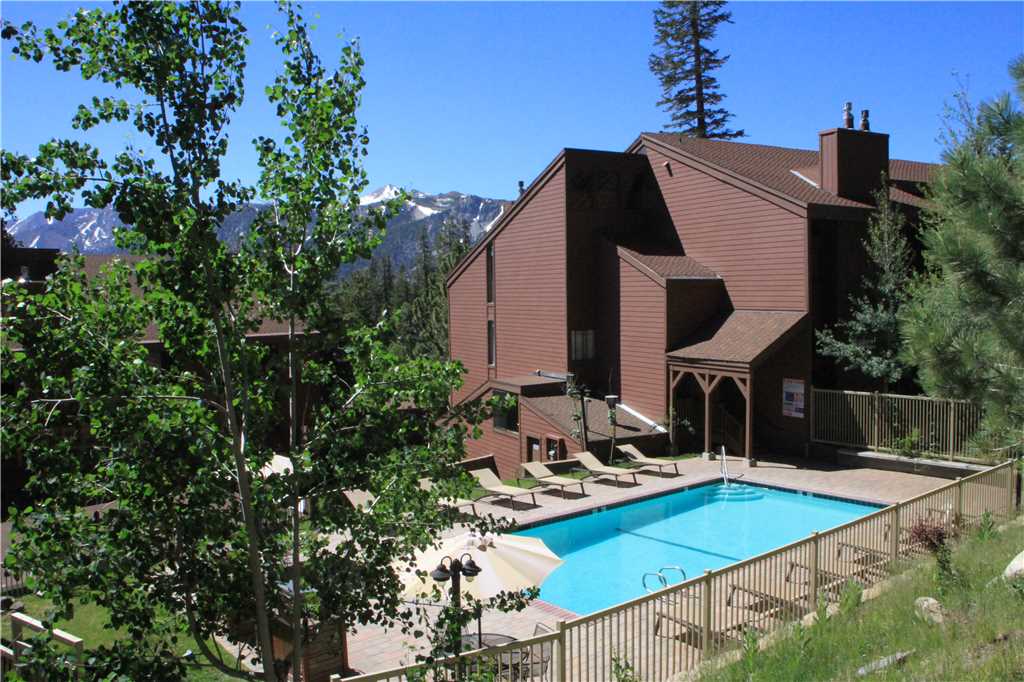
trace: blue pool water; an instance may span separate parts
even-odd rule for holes
[[[733,482],[729,487],[717,483],[518,531],[519,535],[541,538],[565,563],[549,576],[541,588],[540,598],[581,615],[585,615],[644,594],[642,575],[669,565],[681,566],[690,578],[703,574],[705,569],[717,569],[799,539],[816,530],[823,531],[877,510],[872,505]],[[677,572],[664,573],[671,583],[682,580]]]

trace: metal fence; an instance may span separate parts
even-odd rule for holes
[[[951,532],[963,532],[979,525],[987,512],[995,522],[1015,515],[1017,477],[1014,462],[1010,461],[774,550],[569,622],[559,622],[555,632],[467,654],[427,666],[417,665],[348,678],[345,682],[368,682],[454,679],[457,667],[482,674],[481,679],[598,682],[613,679],[612,666],[627,662],[640,680],[663,680],[690,670],[717,653],[742,646],[745,636],[763,636],[816,609],[819,599],[836,602],[849,581],[868,588],[891,575],[900,560],[921,555],[925,549],[915,543],[911,530],[919,520],[942,526]]]
[[[938,399],[931,397],[819,389],[811,387],[811,440],[820,443],[894,451],[909,447],[917,453],[948,458],[980,455],[971,443],[971,439],[977,430],[983,415],[980,408],[966,401]]]

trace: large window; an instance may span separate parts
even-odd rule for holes
[[[494,251],[494,244],[492,240],[486,247],[486,285],[487,303],[494,303],[495,299],[494,272],[495,274]]]
[[[492,319],[487,322],[487,345],[488,365],[493,367],[496,363],[496,338],[495,323]]]
[[[504,397],[507,399],[511,398],[512,402],[511,406],[495,408],[493,415],[493,424],[496,429],[514,432],[518,432],[518,422],[519,418],[518,399],[515,395],[502,391],[495,391],[495,395]]]
[[[578,361],[592,360],[595,356],[595,330],[571,331],[571,360]]]

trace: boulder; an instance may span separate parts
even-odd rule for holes
[[[1016,579],[1020,579],[1024,578],[1024,551],[1021,551],[1008,565],[1003,574],[1003,579],[1009,582]]]
[[[863,677],[878,672],[882,671],[892,666],[902,665],[914,652],[914,650],[910,650],[901,652],[885,657],[858,669],[856,673],[857,677]]]
[[[916,612],[918,616],[927,622],[938,624],[944,624],[945,616],[944,610],[940,602],[933,598],[929,597],[918,597],[914,603]]]

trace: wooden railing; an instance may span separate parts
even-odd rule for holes
[[[345,682],[368,682],[453,679],[458,664],[468,670],[494,674],[494,679],[551,681],[600,682],[611,679],[614,662],[628,663],[640,680],[663,680],[689,670],[721,651],[741,647],[746,636],[763,636],[816,609],[819,601],[836,602],[849,581],[866,588],[888,578],[902,560],[920,555],[924,550],[913,542],[910,529],[922,519],[953,532],[964,532],[980,524],[987,513],[994,523],[1015,515],[1017,474],[1012,460],[855,520],[754,557],[569,622],[559,622],[555,632],[497,647],[463,654],[460,665],[452,659],[429,665],[421,664],[348,678]]]
[[[811,387],[811,439],[815,442],[888,451],[899,451],[904,442],[920,454],[952,458],[979,455],[970,440],[977,430],[982,416],[980,408],[966,401],[938,399],[926,396],[914,396],[819,389]]]

